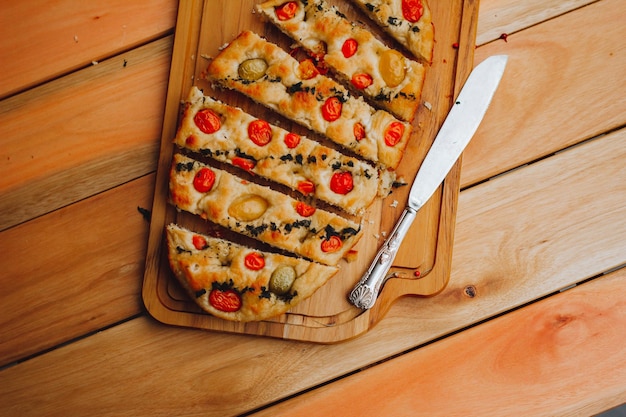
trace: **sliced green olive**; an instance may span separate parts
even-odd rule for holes
[[[239,66],[238,71],[238,75],[244,80],[251,81],[255,81],[261,78],[266,72],[268,65],[264,59],[258,58],[254,58],[243,61]]]
[[[294,268],[286,265],[282,265],[277,268],[272,274],[270,279],[269,286],[270,291],[278,295],[283,295],[289,292],[296,278],[296,272]]]
[[[257,219],[263,215],[267,209],[269,204],[268,204],[267,200],[260,196],[255,194],[247,194],[239,197],[234,200],[229,207],[228,210],[229,215],[241,221],[252,221]]]

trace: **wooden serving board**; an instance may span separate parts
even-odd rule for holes
[[[221,46],[235,38],[243,30],[252,30],[287,49],[293,43],[269,23],[264,23],[252,10],[257,0],[195,0],[180,2],[157,173],[142,297],[147,309],[154,318],[167,324],[221,331],[329,343],[348,339],[365,332],[382,318],[394,300],[405,295],[431,296],[441,291],[446,285],[449,277],[461,162],[456,164],[438,191],[422,209],[402,246],[392,269],[394,276],[386,282],[374,308],[363,311],[352,306],[347,300],[347,295],[368,267],[386,234],[390,232],[405,205],[409,187],[401,187],[385,199],[375,202],[365,215],[363,237],[355,247],[358,252],[357,259],[349,263],[342,260],[340,272],[312,296],[281,316],[260,322],[238,323],[221,320],[203,312],[182,291],[169,269],[164,242],[164,227],[172,221],[190,225],[188,216],[178,213],[167,201],[168,174],[174,149],[172,141],[177,128],[181,105],[193,85],[200,87],[204,92],[232,105],[241,107],[252,114],[295,131],[301,129],[240,95],[227,91],[214,90],[202,76],[211,56],[215,56]],[[410,184],[456,96],[472,67],[478,2],[470,0],[451,0],[444,2],[431,1],[436,43],[433,63],[428,69],[420,108],[414,123],[414,130],[405,155],[398,169],[398,175]],[[331,0],[343,13],[368,27],[391,46],[399,47],[347,1]],[[209,226],[197,220],[190,224],[201,232]],[[316,135],[302,131],[310,137]]]

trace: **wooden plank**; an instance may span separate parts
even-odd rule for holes
[[[7,96],[82,67],[161,37],[173,29],[178,4],[177,0],[145,0],[138,3],[120,0],[108,0],[96,2],[79,2],[71,0],[61,0],[52,5],[47,0],[32,0],[25,2],[3,2],[0,18],[0,49],[2,78],[0,78],[0,98]]]
[[[507,42],[490,43],[476,50],[476,63],[493,54],[510,54],[510,59],[502,83],[484,120],[464,154],[461,183],[464,187],[547,155],[565,147],[623,125],[626,121],[626,98],[623,93],[626,89],[626,51],[616,39],[621,39],[624,32],[622,22],[626,20],[626,9],[619,0],[603,0],[510,36]],[[588,33],[584,36],[572,36],[573,28],[585,27],[589,21],[603,22],[600,29]]]
[[[626,184],[623,179],[626,130],[599,139],[461,193],[451,282],[440,295],[429,298],[405,297],[394,304],[383,321],[363,336],[339,344],[323,345],[182,329],[158,324],[146,318],[133,320],[4,370],[0,372],[0,410],[29,415],[62,415],[70,410],[79,415],[96,409],[103,414],[115,415],[123,411],[136,415],[200,413],[209,417],[238,414],[299,392],[447,334],[626,262],[625,223]],[[624,279],[622,269],[616,283],[595,296],[599,299],[619,300]],[[530,225],[517,215],[526,208],[540,209]],[[439,369],[451,368],[443,353],[432,365]],[[106,304],[106,311],[116,310],[114,297]],[[145,370],[146,358],[150,358],[150,373]],[[470,284],[474,289],[473,298],[466,289]],[[584,373],[573,373],[574,377],[586,378]],[[484,225],[493,222],[492,230],[486,230]],[[609,311],[612,303],[602,301]],[[581,201],[588,202],[586,208],[579,206]],[[626,363],[618,354],[616,362]],[[595,154],[593,160],[581,156]],[[511,223],[501,233],[498,228]]]
[[[139,297],[147,237],[148,225],[136,207],[149,207],[155,177],[151,175],[5,231],[0,233],[1,258],[0,265],[0,365],[8,363],[127,318],[141,311]]]
[[[469,415],[494,416],[509,415],[542,416],[551,415],[586,416],[595,414],[626,402],[626,302],[623,297],[626,267],[611,275],[580,286],[434,344],[418,350],[253,415],[258,416],[310,416],[313,409],[318,415],[331,415],[339,409],[342,416],[360,416]]]
[[[0,135],[3,139],[0,152],[3,163],[0,167],[0,189],[3,195],[0,205],[0,230],[14,225],[138,177],[155,170],[163,113],[163,101],[166,93],[167,77],[171,57],[172,37],[170,36],[0,102]]]
[[[529,0],[522,2],[514,0],[481,0],[479,13],[477,45],[481,45],[500,38],[501,34],[512,34],[586,5],[598,0]]]

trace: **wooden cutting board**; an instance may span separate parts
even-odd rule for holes
[[[222,320],[204,313],[184,293],[169,270],[164,243],[164,227],[171,222],[189,222],[167,202],[167,183],[173,149],[172,141],[177,128],[181,105],[193,85],[200,87],[205,93],[271,121],[278,120],[276,115],[233,92],[214,90],[202,77],[211,56],[215,56],[221,46],[235,38],[243,30],[252,30],[288,49],[292,42],[270,24],[264,23],[252,11],[257,0],[195,0],[180,2],[166,105],[151,222],[142,298],[149,313],[162,323],[212,330],[329,343],[348,339],[365,332],[383,318],[393,301],[404,295],[433,296],[445,287],[449,277],[461,162],[456,164],[440,188],[421,210],[398,254],[392,269],[394,276],[386,282],[374,308],[363,311],[352,306],[347,300],[348,293],[368,267],[386,234],[390,232],[405,205],[409,187],[401,187],[385,199],[375,202],[365,216],[363,237],[355,247],[358,252],[357,259],[349,263],[342,260],[340,272],[312,296],[285,314],[270,320],[250,323],[236,323]],[[405,155],[398,169],[398,175],[410,184],[456,96],[472,67],[478,2],[470,0],[451,0],[444,2],[431,1],[436,43],[433,63],[427,70],[421,105],[414,123],[414,130]],[[348,17],[363,23],[391,46],[399,47],[347,1],[332,0]],[[195,228],[207,227],[201,222],[193,222]]]

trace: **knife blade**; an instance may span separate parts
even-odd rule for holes
[[[391,232],[377,253],[371,265],[350,293],[348,299],[354,305],[362,309],[369,309],[374,305],[389,270],[394,260],[401,243],[417,215],[417,211],[427,202],[443,181],[473,136],[484,116],[502,77],[508,59],[507,55],[497,55],[488,58],[473,69],[439,131],[415,178],[410,191],[407,204]]]

